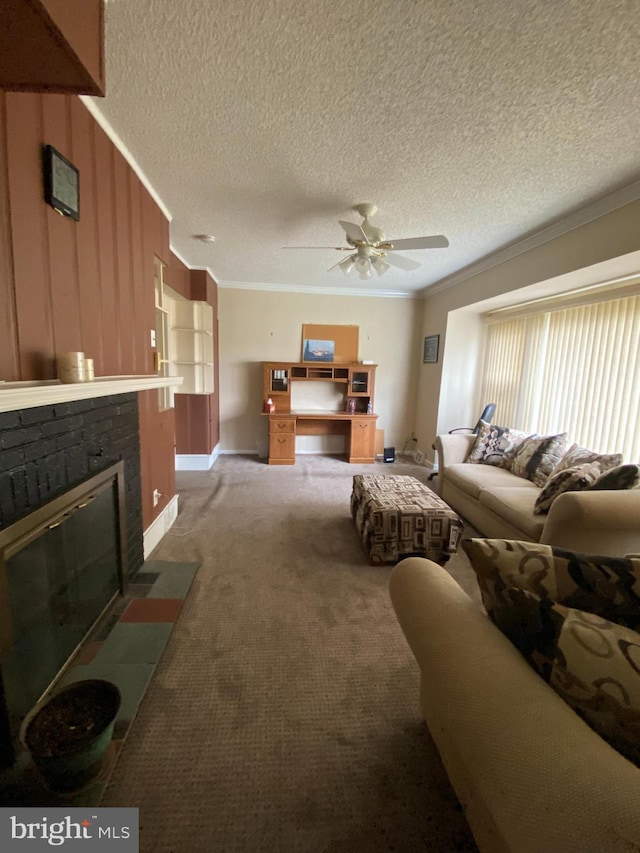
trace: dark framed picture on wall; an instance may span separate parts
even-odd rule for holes
[[[79,171],[74,165],[51,145],[44,145],[43,150],[44,193],[45,201],[53,207],[58,212],[75,220],[79,220]]]
[[[439,343],[439,334],[435,335],[427,336],[424,340],[423,359],[423,363],[438,363]]]

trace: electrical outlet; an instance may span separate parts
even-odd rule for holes
[[[153,494],[153,505],[154,507],[158,505],[161,493],[160,493],[158,489],[154,489]]]

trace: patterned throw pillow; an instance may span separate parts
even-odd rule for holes
[[[634,763],[640,766],[640,633],[589,613],[538,597],[527,591],[512,589],[507,592],[508,606],[500,607],[496,614],[496,623],[548,684],[604,739],[615,749]]]
[[[570,468],[581,465],[585,463],[598,462],[602,473],[610,469],[623,463],[623,455],[618,453],[612,454],[599,454],[575,443],[570,446],[570,447],[565,453],[552,473],[555,474],[564,469]]]
[[[489,616],[493,618],[494,611],[505,603],[507,590],[514,587],[532,592],[542,598],[549,598],[571,607],[590,612],[636,630],[640,630],[640,557],[619,558],[587,555],[538,543],[497,539],[464,539],[462,545],[476,574],[484,605]]]
[[[518,476],[528,479],[538,486],[542,488],[546,482],[550,474],[557,465],[564,452],[567,433],[542,436],[537,435],[531,436],[525,439],[516,450],[510,461],[510,470]]]
[[[564,492],[588,489],[595,483],[602,472],[600,465],[596,462],[589,462],[559,470],[559,465],[548,479],[537,498],[534,507],[534,514],[546,514],[557,497]]]
[[[603,473],[591,486],[591,490],[623,490],[636,489],[640,488],[640,466],[633,464],[622,464]]]
[[[519,445],[530,433],[520,431],[494,425],[481,421],[476,440],[465,462],[485,464],[501,467],[505,467],[505,456],[514,451]]]

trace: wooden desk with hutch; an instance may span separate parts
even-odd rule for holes
[[[373,463],[375,459],[375,439],[377,415],[373,414],[375,375],[377,365],[318,363],[263,362],[263,400],[271,399],[276,407],[272,414],[262,413],[269,419],[269,448],[268,463],[272,465],[295,465],[295,435],[345,435],[349,463]],[[291,411],[291,384],[298,382],[332,382],[344,387],[344,409],[351,400],[352,411],[327,411],[310,409],[299,411]]]

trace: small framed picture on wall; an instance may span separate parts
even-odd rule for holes
[[[439,345],[439,334],[435,335],[427,336],[424,340],[423,359],[423,363],[438,363]]]

